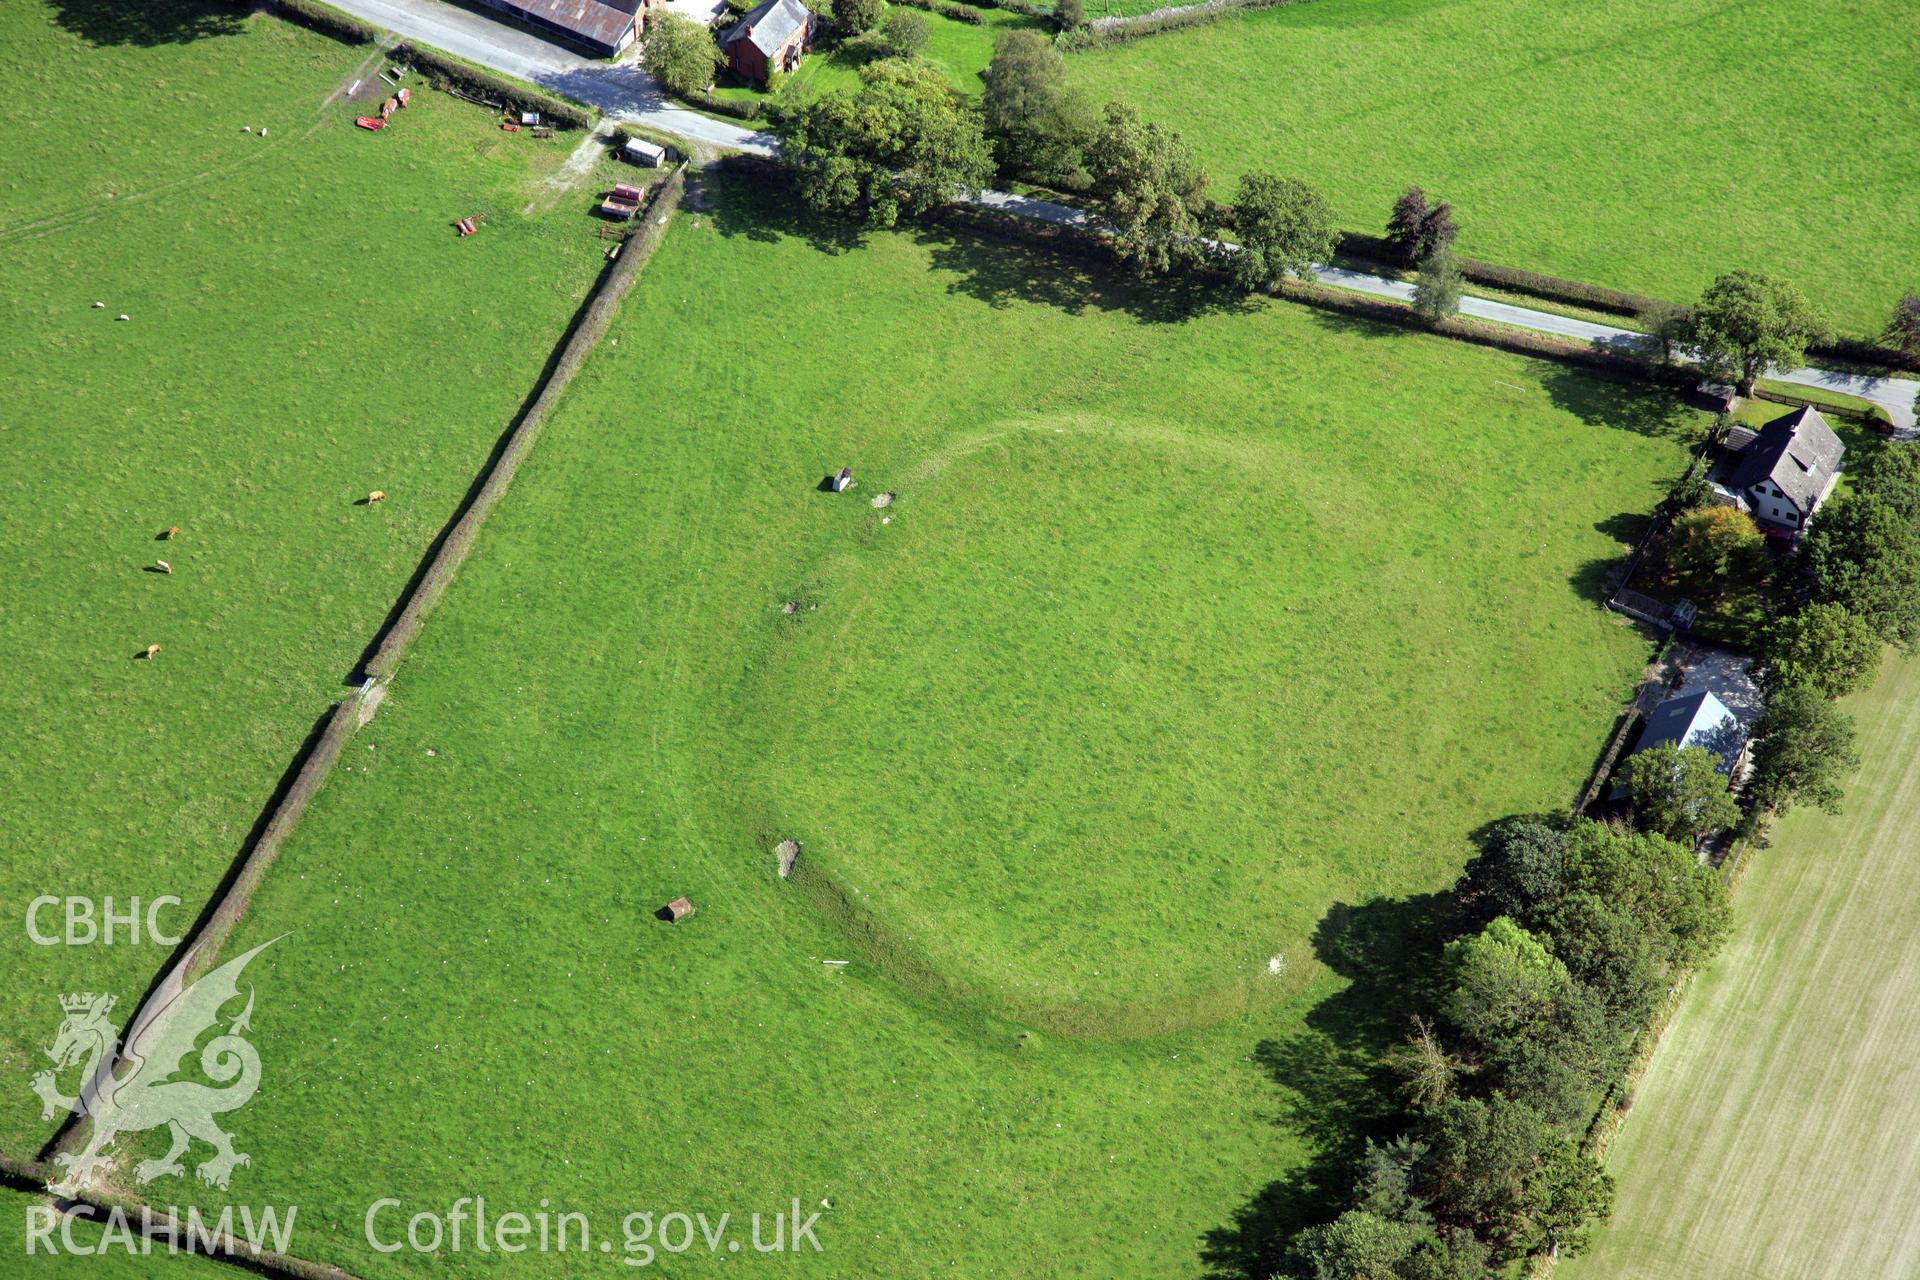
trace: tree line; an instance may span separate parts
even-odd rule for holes
[[[1415,1018],[1411,1036],[1387,1053],[1406,1111],[1405,1131],[1390,1143],[1368,1142],[1342,1212],[1279,1245],[1281,1274],[1303,1280],[1488,1280],[1537,1251],[1577,1253],[1612,1205],[1612,1182],[1580,1142],[1602,1098],[1624,1082],[1637,1036],[1673,982],[1719,946],[1729,926],[1728,897],[1715,871],[1699,864],[1690,848],[1657,834],[1617,830],[1595,822],[1528,818],[1497,823],[1454,888],[1452,936],[1442,949],[1443,993],[1436,1007]]]

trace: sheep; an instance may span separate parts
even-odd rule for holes
[[[161,573],[170,575],[173,573],[173,569],[169,562],[163,559],[157,559],[154,566]]]
[[[366,502],[370,504],[384,500],[387,496],[386,492],[381,490],[374,490],[367,495]]]
[[[104,309],[106,305],[103,301],[95,301],[92,305],[92,309]]]
[[[144,651],[144,658],[151,660],[161,651],[161,645],[155,643],[148,646]]]
[[[122,313],[117,316],[117,321],[129,321],[131,316],[125,313]]]

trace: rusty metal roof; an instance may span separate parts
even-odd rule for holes
[[[643,0],[488,0],[494,7],[539,25],[557,28],[595,45],[611,49],[617,47],[623,35],[634,22]]]

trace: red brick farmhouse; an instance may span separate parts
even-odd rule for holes
[[[798,0],[763,0],[720,38],[722,48],[732,70],[743,78],[764,84],[772,72],[789,72],[795,69],[810,47],[818,19]]]

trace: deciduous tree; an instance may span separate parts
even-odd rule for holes
[[[1422,260],[1413,290],[1413,304],[1416,310],[1429,321],[1436,322],[1456,314],[1459,310],[1464,287],[1464,278],[1451,249],[1443,244],[1430,251]]]
[[[663,11],[649,19],[641,57],[642,67],[674,95],[688,97],[703,92],[710,86],[723,60],[711,33],[689,19],[671,12]]]
[[[1446,947],[1446,967],[1452,986],[1446,1005],[1447,1017],[1481,1045],[1498,1046],[1524,1035],[1550,1018],[1571,981],[1565,968],[1543,942],[1507,916],[1495,918],[1482,932],[1455,940]]]
[[[1619,832],[1596,822],[1580,821],[1571,828],[1564,870],[1566,893],[1561,900],[1528,919],[1529,926],[1553,936],[1557,953],[1567,956],[1576,954],[1578,925],[1561,911],[1579,893],[1607,902],[1642,925],[1669,971],[1699,963],[1724,939],[1731,915],[1725,890],[1714,870],[1699,863],[1691,849],[1657,834]]]
[[[1087,100],[1068,84],[1065,61],[1050,40],[1035,30],[1021,29],[1002,33],[995,41],[994,55],[983,75],[982,108],[986,132],[994,147],[996,159],[1004,170],[1066,185],[1084,184],[1083,152],[1098,122]]]
[[[1733,383],[1741,396],[1752,394],[1756,380],[1771,366],[1796,367],[1804,358],[1807,344],[1828,334],[1826,320],[1794,285],[1753,272],[1737,271],[1721,275],[1705,292],[1693,312],[1688,337],[1705,372],[1721,381]]]
[[[1688,309],[1677,304],[1661,301],[1655,301],[1641,308],[1635,315],[1639,325],[1659,343],[1662,363],[1671,363],[1677,358],[1680,350],[1688,340],[1692,319]]]
[[[1666,743],[1636,752],[1627,762],[1627,781],[1639,823],[1647,830],[1689,847],[1709,833],[1731,827],[1739,818],[1738,808],[1729,791],[1730,780],[1722,770],[1722,758],[1702,747]]]
[[[1399,253],[1402,263],[1409,266],[1418,264],[1439,249],[1450,248],[1458,232],[1450,203],[1431,204],[1422,187],[1410,187],[1394,204],[1387,226],[1387,237]]]
[[[1826,503],[1802,542],[1802,558],[1812,599],[1839,604],[1868,621],[1881,638],[1910,652],[1920,643],[1920,532],[1913,519],[1869,483],[1862,491],[1842,495]]]
[[[1585,1243],[1587,1226],[1610,1210],[1612,1189],[1609,1177],[1532,1108],[1497,1094],[1487,1099],[1456,1098],[1427,1113],[1420,1134],[1433,1150],[1424,1172],[1429,1201],[1444,1219],[1474,1228],[1498,1246],[1498,1256],[1512,1259],[1538,1248],[1559,1245],[1563,1252],[1577,1252]]]
[[[884,8],[884,0],[834,0],[832,11],[833,24],[844,36],[857,36],[871,29],[878,23]]]
[[[1883,642],[1870,624],[1839,603],[1814,602],[1772,624],[1767,630],[1762,648],[1770,684],[1804,684],[1828,698],[1838,698],[1869,686],[1875,677],[1882,654]]]
[[[931,29],[928,17],[917,9],[896,7],[887,10],[876,26],[872,27],[855,42],[855,51],[863,57],[874,59],[888,58],[910,60],[918,57],[930,38]]]
[[[812,208],[857,216],[874,226],[892,226],[903,213],[922,213],[986,184],[993,169],[978,114],[950,87],[942,73],[928,65],[888,59],[860,68],[860,86],[810,99],[784,115],[779,125],[802,197]]]
[[[1314,188],[1295,178],[1252,172],[1244,177],[1233,207],[1234,226],[1240,251],[1231,262],[1236,280],[1249,291],[1272,289],[1289,273],[1306,280],[1315,279],[1315,267],[1331,258],[1337,235],[1332,207]]]
[[[1399,1280],[1410,1257],[1432,1233],[1432,1228],[1382,1217],[1360,1210],[1350,1210],[1331,1222],[1311,1227],[1299,1233],[1291,1245],[1300,1274],[1318,1280]]]
[[[1854,723],[1815,689],[1789,684],[1773,691],[1766,709],[1754,726],[1753,773],[1751,789],[1755,802],[1782,814],[1803,802],[1836,814],[1843,795],[1841,780],[1860,764],[1854,745]]]
[[[1401,1087],[1408,1101],[1417,1107],[1433,1106],[1453,1094],[1456,1080],[1464,1069],[1462,1063],[1445,1048],[1431,1023],[1417,1015],[1414,1019],[1414,1030],[1407,1040],[1388,1049],[1384,1057],[1385,1064],[1401,1078]]]
[[[1565,869],[1570,836],[1565,829],[1531,818],[1511,818],[1494,825],[1483,840],[1479,854],[1468,863],[1456,888],[1462,898],[1477,904],[1484,898],[1486,916],[1506,914],[1525,920],[1537,907],[1558,899],[1565,890]]]
[[[1884,334],[1883,341],[1911,359],[1920,359],[1920,293],[1908,290],[1896,305]]]
[[[1749,587],[1764,564],[1765,538],[1750,515],[1727,504],[1709,503],[1682,513],[1673,523],[1668,562],[1677,575],[1697,594],[1717,595],[1729,589]]]
[[[1205,260],[1213,252],[1203,238],[1202,214],[1206,206],[1206,178],[1180,135],[1146,120],[1130,105],[1110,103],[1085,155],[1093,194],[1106,221],[1112,226],[1116,254],[1143,272],[1165,273],[1177,265],[1193,265]]]

